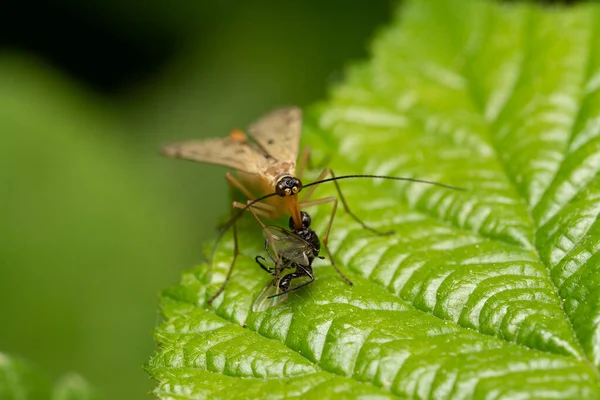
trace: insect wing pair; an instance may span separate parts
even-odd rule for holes
[[[260,312],[278,304],[287,299],[289,292],[300,288],[314,281],[314,275],[310,266],[304,266],[297,264],[293,264],[289,273],[283,275],[278,278],[274,277],[263,289],[254,303],[252,309],[255,312]],[[259,262],[257,256],[257,263],[261,264]]]
[[[264,194],[278,191],[278,195],[268,200],[268,204],[261,205],[257,204],[257,214],[273,219],[289,213],[294,220],[296,229],[302,226],[297,196],[302,187],[300,180],[296,178],[296,161],[298,157],[301,132],[302,112],[298,107],[283,107],[268,113],[249,126],[248,133],[254,142],[248,141],[244,133],[238,130],[233,130],[228,137],[223,138],[192,140],[167,145],[161,150],[166,156],[230,167],[238,171],[238,179],[229,173],[226,178],[231,186],[240,190],[251,200],[255,198],[252,191]],[[243,208],[244,204],[233,203],[234,208]]]
[[[309,228],[310,218],[307,213],[302,212],[303,228],[291,231],[275,226],[267,226],[262,230],[265,237],[265,249],[274,265],[273,267],[267,267],[260,260],[265,258],[257,256],[256,261],[261,268],[273,275],[273,279],[264,287],[253,305],[253,311],[257,312],[265,310],[285,300],[290,292],[311,283],[314,279],[312,268],[312,263],[319,253],[320,248],[319,239],[315,232]],[[293,228],[293,221],[290,217],[290,228]],[[277,257],[271,251],[272,247]]]

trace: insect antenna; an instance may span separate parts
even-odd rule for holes
[[[356,174],[352,175],[346,175],[329,178],[303,185],[303,189],[312,186],[320,184],[339,180],[355,178],[361,178],[384,179],[402,181],[407,181],[417,183],[422,183],[441,187],[453,190],[460,191],[466,191],[466,189],[442,183],[431,181],[414,178],[402,177],[398,177],[382,175]]]

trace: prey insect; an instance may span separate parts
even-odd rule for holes
[[[350,209],[341,191],[338,180],[353,178],[369,178],[399,180],[423,183],[458,190],[463,190],[445,184],[412,178],[395,177],[376,175],[349,175],[336,177],[332,170],[326,167],[314,182],[304,186],[300,178],[309,157],[309,147],[305,149],[296,165],[298,159],[302,117],[301,110],[296,107],[283,107],[270,112],[260,118],[249,127],[248,134],[253,141],[249,141],[243,132],[234,129],[227,138],[186,141],[165,146],[162,151],[166,156],[226,166],[237,170],[237,177],[228,172],[225,176],[230,188],[240,190],[249,200],[245,203],[234,201],[231,209],[232,217],[221,232],[214,247],[229,228],[233,228],[234,247],[232,260],[224,281],[216,292],[208,300],[209,305],[223,291],[231,276],[239,251],[236,222],[246,210],[250,211],[264,230],[265,226],[259,217],[276,219],[285,214],[290,214],[294,231],[303,229],[301,208],[332,203],[332,212],[322,242],[329,258],[336,271],[348,284],[352,285],[351,281],[344,275],[335,262],[328,247],[328,240],[339,199],[347,213],[364,228],[375,234],[384,235],[393,233],[393,231],[380,231],[369,226],[356,216]],[[333,182],[338,195],[313,200],[311,198],[318,184]],[[275,260],[279,257],[271,239],[269,239]],[[275,274],[278,279],[281,269],[276,267]],[[297,195],[306,188],[300,200]]]
[[[276,226],[266,226],[263,232],[265,236],[265,250],[274,264],[272,268],[262,263],[267,260],[260,256],[256,256],[255,260],[262,269],[273,275],[273,279],[266,285],[257,298],[252,307],[254,312],[262,311],[281,302],[286,299],[289,292],[296,290],[314,281],[314,275],[312,269],[312,263],[316,257],[325,258],[319,256],[320,244],[317,234],[310,228],[311,218],[308,213],[302,211],[301,216],[303,225],[302,229],[295,229],[293,219],[290,217],[289,226],[291,232]],[[271,250],[271,242],[277,252],[278,258]]]

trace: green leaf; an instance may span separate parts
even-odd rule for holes
[[[242,254],[225,292],[208,308],[206,300],[225,277],[233,246],[230,236],[219,248],[211,276],[205,264],[184,274],[181,284],[164,291],[161,302],[165,320],[155,331],[160,348],[146,368],[159,382],[155,392],[161,398],[231,398],[246,392],[248,397],[291,398],[385,397],[404,398],[600,398],[598,371],[600,360],[600,220],[600,7],[591,3],[568,8],[455,1],[412,1],[401,8],[395,24],[377,35],[369,62],[351,69],[344,84],[334,90],[331,99],[306,117],[303,140],[331,158],[329,165],[338,175],[360,173],[418,177],[467,188],[465,193],[432,186],[384,181],[345,181],[340,185],[352,210],[375,228],[397,232],[391,236],[376,236],[361,228],[344,212],[337,213],[329,243],[336,260],[356,285],[348,287],[326,262],[315,262],[316,281],[265,312],[253,313],[250,305],[270,278],[256,266],[252,257],[263,252],[259,229],[248,217],[239,230]],[[323,237],[331,209],[325,206],[310,210],[315,230]],[[316,196],[336,195],[333,186],[321,185]]]
[[[67,374],[59,379],[54,386],[48,377],[26,361],[20,358],[0,353],[0,398],[4,400],[35,400],[40,399],[63,400],[93,400],[101,398],[95,390],[83,379],[79,375],[72,373]]]

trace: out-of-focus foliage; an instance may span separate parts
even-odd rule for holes
[[[0,353],[0,399],[7,400],[40,399],[57,400],[98,400],[102,398],[96,390],[90,387],[88,383],[78,375],[73,373],[68,373],[63,376],[53,385],[49,378],[27,362],[21,359]]]
[[[201,244],[213,235],[220,219],[228,214],[228,193],[223,179],[224,169],[164,159],[157,152],[164,142],[192,137],[222,136],[235,127],[242,127],[259,113],[283,103],[307,104],[319,98],[347,61],[363,56],[370,34],[388,15],[389,2],[279,2],[171,2],[61,1],[22,6],[28,14],[21,20],[10,19],[11,4],[3,5],[0,32],[0,317],[0,351],[21,355],[47,372],[49,381],[56,381],[70,371],[76,371],[109,399],[143,399],[152,386],[141,367],[154,346],[151,334],[159,319],[156,309],[158,291],[177,280],[180,268],[203,260]],[[108,75],[127,69],[129,48],[144,52],[174,54],[143,73],[124,72],[118,86],[103,87],[82,80],[103,73]],[[10,24],[51,46],[62,46],[59,53],[39,52],[24,45],[6,44],[3,34]],[[66,14],[61,21],[42,11],[52,7]],[[96,32],[96,42],[67,23]],[[80,66],[94,67],[94,74],[74,70]],[[120,45],[121,53],[110,52]]]
[[[600,7],[592,3],[564,9],[474,1],[425,2],[414,0],[403,9],[396,23],[374,40],[372,60],[351,70],[346,82],[333,91],[332,99],[310,114],[304,130],[305,142],[331,155],[330,165],[338,174],[363,173],[413,176],[465,187],[464,193],[427,185],[363,181],[341,183],[352,210],[380,230],[395,229],[395,236],[374,236],[341,211],[335,221],[331,245],[338,262],[356,284],[348,287],[329,266],[316,266],[316,281],[265,312],[253,313],[250,306],[269,278],[253,261],[263,250],[255,224],[245,223],[240,230],[243,252],[225,292],[208,308],[206,301],[221,283],[231,259],[232,241],[229,237],[217,254],[212,276],[204,264],[184,273],[180,284],[164,291],[161,303],[165,320],[155,332],[160,348],[146,367],[158,383],[155,393],[162,398],[232,398],[238,393],[275,398],[359,398],[590,399],[600,397],[598,370],[600,366],[598,264],[600,244],[600,123],[600,29]],[[330,209],[312,210],[314,230],[323,233]],[[332,186],[318,189],[323,196],[336,194]]]
[[[0,138],[0,179],[4,193],[0,210],[2,277],[0,281],[0,300],[3,320],[2,343],[13,343],[12,350],[61,371],[74,370],[88,373],[90,364],[113,365],[99,375],[130,391],[131,371],[138,371],[151,340],[146,339],[149,322],[156,320],[156,312],[148,308],[156,294],[156,287],[164,283],[164,277],[175,276],[175,271],[163,270],[164,263],[186,259],[180,255],[185,249],[172,222],[177,212],[166,207],[168,194],[160,191],[143,172],[145,167],[125,139],[117,134],[123,128],[94,100],[35,67],[33,62],[4,59],[0,64],[0,118],[3,134]],[[116,346],[122,351],[106,351]]]

